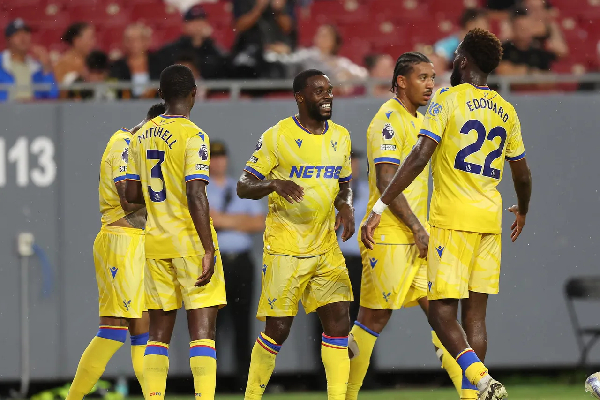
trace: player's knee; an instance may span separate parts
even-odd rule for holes
[[[293,321],[293,317],[267,317],[266,321],[265,330],[265,334],[272,339],[279,345],[282,345],[287,339],[289,335]]]

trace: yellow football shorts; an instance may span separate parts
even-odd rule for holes
[[[102,226],[93,244],[93,253],[99,296],[99,316],[130,318],[141,318],[145,306],[144,285],[143,287],[145,264],[144,241],[144,231],[139,229],[113,226]]]
[[[170,259],[147,259],[147,268],[145,278],[147,309],[160,309],[167,311],[179,309],[183,303],[186,310],[205,308],[215,306],[222,307],[226,305],[226,296],[224,275],[221,256],[217,249],[215,257],[214,273],[209,283],[202,287],[196,287],[195,283],[202,272],[202,254]]]
[[[307,314],[327,304],[344,301],[353,301],[352,289],[344,258],[337,244],[333,249],[321,255],[306,257],[301,257],[263,253],[262,280],[262,290],[257,313],[257,318],[264,321],[267,316],[279,317],[297,315],[300,300]]]
[[[372,309],[399,309],[403,307],[411,307],[417,305],[419,299],[427,296],[427,267],[426,260],[419,258],[418,248],[413,244],[375,244],[374,249],[369,250],[359,241],[363,267],[361,281],[360,306]]]
[[[495,294],[499,292],[499,284],[501,257],[501,234],[487,234],[459,231],[432,227],[431,232],[428,251],[428,299],[433,300],[450,298],[455,299],[469,298],[469,291],[480,293]]]

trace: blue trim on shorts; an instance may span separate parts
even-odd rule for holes
[[[357,321],[355,321],[354,324],[373,336],[378,337],[380,336],[380,334],[370,329],[364,325]]]

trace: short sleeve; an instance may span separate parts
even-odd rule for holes
[[[448,122],[452,104],[448,96],[444,96],[443,93],[449,89],[447,88],[441,88],[432,99],[425,115],[422,127],[419,133],[420,136],[426,136],[440,144],[444,132]]]
[[[185,165],[184,169],[185,181],[188,182],[194,180],[203,180],[209,183],[210,148],[209,137],[203,132],[201,131],[188,139],[185,152]]]
[[[344,183],[352,181],[352,174],[351,151],[351,140],[348,132],[348,137],[346,142],[345,153],[345,161],[343,165],[338,179],[339,183]]]
[[[525,156],[525,148],[522,137],[521,128],[520,122],[518,117],[515,112],[513,125],[509,134],[507,141],[506,160],[511,161],[517,161],[523,159]]]
[[[122,139],[118,139],[113,145],[110,151],[110,155],[107,161],[109,163],[111,170],[111,176],[114,182],[117,183],[123,181],[127,178],[127,167],[129,155],[129,148],[130,138],[124,138]]]
[[[369,138],[368,145],[373,158],[373,164],[385,163],[397,165],[401,164],[402,145],[403,145],[405,134],[403,127],[392,121],[397,121],[399,117],[392,112],[387,112],[382,115],[378,114],[372,121],[368,129],[367,136]]]
[[[258,141],[251,157],[247,162],[244,171],[249,173],[262,180],[278,165],[277,148],[277,140],[276,127],[272,127],[264,133]]]
[[[139,145],[137,140],[135,140],[135,135],[131,140],[128,148],[127,157],[128,158],[126,171],[126,175],[125,179],[129,180],[133,180],[140,181],[140,166],[139,149]]]

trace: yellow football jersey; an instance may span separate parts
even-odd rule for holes
[[[146,258],[161,259],[185,257],[205,253],[189,212],[186,194],[186,182],[197,179],[209,182],[210,145],[208,136],[190,120],[182,116],[161,115],[148,122],[133,136],[129,151],[129,161],[127,167],[127,179],[141,181],[148,217],[146,228]],[[211,220],[211,229],[214,245],[218,248],[216,234]]]
[[[509,161],[516,161],[525,157],[525,150],[521,134],[521,127],[515,108],[497,93],[486,87],[477,87],[470,84],[463,84],[450,88],[443,88],[437,91],[428,108],[420,134],[428,137],[439,143],[432,158],[434,187],[430,210],[430,224],[434,227],[481,233],[501,233],[502,198],[496,188],[502,177],[505,159]]]
[[[291,204],[274,192],[269,195],[269,208],[264,236],[265,252],[273,254],[301,256],[322,254],[338,244],[334,229],[335,221],[334,201],[339,191],[339,182],[349,182],[351,178],[351,141],[349,132],[343,127],[330,121],[326,121],[326,127],[323,135],[314,135],[302,126],[296,117],[288,117],[266,131],[261,137],[251,158],[247,163],[245,170],[260,179],[274,179],[293,180],[305,190],[302,202]]]
[[[381,163],[400,165],[410,152],[418,139],[418,135],[424,116],[418,112],[416,117],[409,113],[398,98],[393,98],[384,103],[371,122],[367,131],[367,148],[369,191],[369,201],[367,210],[371,210],[374,205],[381,195],[376,183],[375,165]],[[413,232],[388,209],[382,214],[380,223],[375,232],[376,243],[399,244],[414,243]],[[426,226],[427,216],[428,169],[425,169],[411,184],[403,193],[414,214],[420,221],[422,225]],[[368,212],[363,221],[367,218]]]
[[[98,191],[102,225],[108,225],[122,218],[126,215],[125,211],[121,207],[119,196],[115,184],[118,182],[125,180],[128,157],[128,150],[130,141],[132,137],[131,133],[123,127],[112,135],[106,147],[101,160]]]

